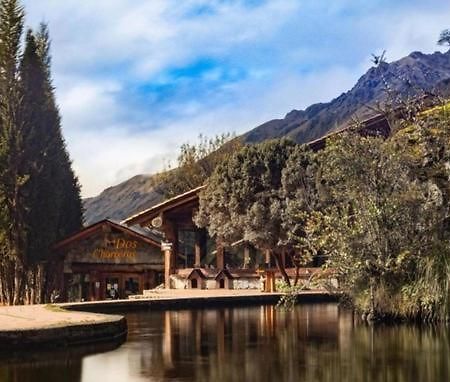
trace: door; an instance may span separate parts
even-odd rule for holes
[[[105,288],[106,286],[105,295],[106,299],[118,299],[120,298],[119,293],[119,279],[116,277],[107,277],[105,281]]]
[[[136,295],[140,293],[139,282],[140,281],[136,278],[130,277],[125,280],[124,290],[125,298],[126,298],[131,295]]]

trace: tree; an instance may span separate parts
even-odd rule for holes
[[[1,0],[0,5],[0,206],[1,210],[0,215],[1,277],[1,297],[7,304],[16,304],[20,302],[23,285],[23,271],[26,264],[24,253],[26,238],[25,212],[27,207],[23,199],[23,188],[29,176],[28,171],[28,166],[23,149],[25,131],[20,111],[21,105],[21,99],[18,81],[18,72],[20,49],[20,40],[22,35],[24,12],[17,0]]]
[[[298,284],[300,267],[310,263],[316,251],[305,230],[308,221],[311,214],[320,207],[319,188],[317,185],[317,175],[318,165],[315,160],[316,155],[305,145],[298,145],[293,150],[287,161],[282,173],[282,183],[284,202],[284,208],[282,216],[284,230],[287,234],[285,245],[294,248],[292,257],[296,272],[295,285]]]
[[[24,12],[17,0],[0,0],[0,302],[11,304],[42,301],[42,293],[49,278],[43,273],[43,265],[52,260],[51,245],[57,240],[81,227],[82,217],[81,201],[78,182],[71,168],[71,164],[61,132],[59,112],[55,101],[50,72],[49,38],[46,25],[42,25],[38,33],[27,31],[23,53],[21,47]]]
[[[169,198],[188,191],[204,184],[205,182],[213,172],[217,165],[238,150],[242,145],[241,141],[232,134],[229,133],[210,138],[200,135],[198,143],[194,144],[185,143],[180,148],[180,152],[177,162],[177,167],[174,169],[167,169],[161,176],[161,180],[164,185],[164,192],[166,197]]]
[[[246,146],[219,165],[208,181],[206,189],[201,192],[199,210],[195,220],[198,226],[207,228],[211,236],[225,244],[230,244],[237,240],[243,239],[257,248],[271,253],[286,283],[290,286],[290,281],[281,260],[282,252],[286,247],[287,234],[283,227],[282,212],[284,208],[284,199],[282,185],[282,172],[291,153],[296,145],[290,140],[273,140],[256,145]]]
[[[46,25],[42,24],[38,33],[27,32],[25,48],[20,67],[20,82],[22,94],[22,112],[25,125],[29,131],[24,144],[24,150],[33,165],[29,180],[25,187],[28,204],[32,207],[27,210],[26,217],[28,228],[28,237],[26,251],[30,269],[28,280],[32,284],[27,287],[32,293],[28,298],[40,302],[43,298],[44,287],[43,271],[38,269],[42,262],[49,262],[52,258],[51,246],[56,241],[80,228],[82,224],[82,212],[80,194],[76,179],[71,169],[71,165],[61,133],[59,113],[55,103],[55,99],[51,82],[48,31]],[[45,224],[41,223],[45,218]]]
[[[450,123],[449,104],[446,102],[420,113],[413,120],[406,123],[402,123],[398,131],[387,143],[391,149],[401,154],[404,161],[413,175],[425,190],[427,195],[427,201],[422,207],[430,216],[430,225],[426,236],[422,238],[423,246],[429,250],[422,251],[422,256],[417,258],[417,272],[410,276],[409,282],[402,287],[404,305],[402,305],[404,316],[417,317],[427,320],[444,320],[450,318],[450,252],[450,181],[450,132],[448,128]]]
[[[330,257],[330,264],[340,276],[341,286],[351,296],[358,307],[370,313],[373,318],[379,313],[390,313],[384,304],[389,296],[397,295],[410,276],[417,272],[417,260],[431,249],[432,243],[428,238],[432,228],[435,208],[431,200],[431,195],[423,185],[415,179],[403,155],[380,138],[365,137],[349,132],[328,141],[327,146],[319,155],[321,166],[322,183],[326,185],[329,200],[327,209],[314,213],[308,224],[307,230],[309,234],[315,235],[317,245],[327,250]]]
[[[445,45],[450,46],[450,29],[444,29],[440,34],[438,41],[437,40],[438,45]]]

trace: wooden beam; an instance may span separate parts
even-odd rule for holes
[[[195,233],[195,260],[194,267],[199,268],[201,265],[202,250],[201,233],[199,230],[196,230]]]
[[[164,255],[164,274],[165,278],[164,281],[165,285],[165,289],[170,289],[170,277],[173,272],[173,248],[172,244],[167,242],[162,244],[162,248]]]

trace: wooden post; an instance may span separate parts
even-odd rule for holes
[[[216,243],[216,267],[219,269],[224,269],[224,250],[223,245],[219,239],[218,239]]]
[[[250,263],[250,248],[248,244],[245,244],[244,251],[244,269],[248,268]]]
[[[271,251],[267,249],[266,251],[265,249],[265,263],[270,269],[271,265]]]
[[[267,271],[266,274],[266,279],[265,292],[267,292],[271,293],[276,291],[275,284],[275,273],[272,271]]]
[[[165,282],[165,289],[170,289],[170,276],[173,272],[172,261],[173,254],[172,243],[167,242],[163,242],[161,246],[161,248],[164,254],[164,258]]]
[[[200,268],[201,264],[201,257],[202,253],[201,248],[201,232],[197,229],[195,232],[195,260],[194,267],[196,268]]]

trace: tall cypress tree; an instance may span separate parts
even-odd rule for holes
[[[17,304],[24,302],[41,302],[42,291],[51,280],[42,272],[43,264],[51,263],[52,258],[51,247],[53,243],[82,226],[82,206],[78,181],[74,174],[61,130],[61,121],[52,85],[49,35],[46,25],[42,25],[37,33],[28,30],[25,41],[25,49],[21,55],[21,41],[23,29],[24,11],[17,0],[0,0],[0,303]]]
[[[26,262],[24,251],[26,240],[26,234],[25,211],[27,207],[24,201],[23,189],[29,177],[26,160],[23,148],[25,131],[20,111],[21,107],[21,99],[18,81],[18,68],[20,49],[20,44],[23,28],[24,11],[17,0],[0,0],[0,7],[0,252],[1,258],[0,271],[1,299],[8,304],[16,304],[20,302],[21,295],[23,288],[23,272]]]
[[[78,182],[71,168],[71,164],[61,132],[59,111],[56,105],[50,70],[51,59],[49,53],[50,47],[47,26],[42,24],[38,33],[34,34],[31,30],[27,33],[25,49],[20,69],[23,100],[23,115],[30,134],[25,148],[33,164],[33,174],[27,185],[27,196],[32,207],[27,212],[26,219],[28,227],[27,253],[32,269],[31,275],[28,279],[30,289],[34,292],[31,296],[37,296],[36,300],[41,301],[43,289],[49,289],[45,284],[51,284],[50,274],[44,282],[39,266],[44,262],[48,263],[52,258],[51,245],[64,236],[79,229],[82,224],[82,211],[80,193]]]
[[[45,71],[46,91],[46,96],[48,103],[48,109],[47,114],[50,120],[50,124],[53,129],[52,133],[55,139],[55,145],[57,161],[53,161],[52,164],[56,168],[59,175],[58,182],[55,186],[59,193],[61,202],[56,233],[56,238],[58,240],[80,229],[83,223],[83,207],[80,192],[80,187],[78,179],[73,171],[71,162],[61,130],[61,120],[55,99],[54,88],[52,84],[51,69],[50,42],[48,28],[46,24],[42,23],[38,32],[36,35],[37,51]]]

